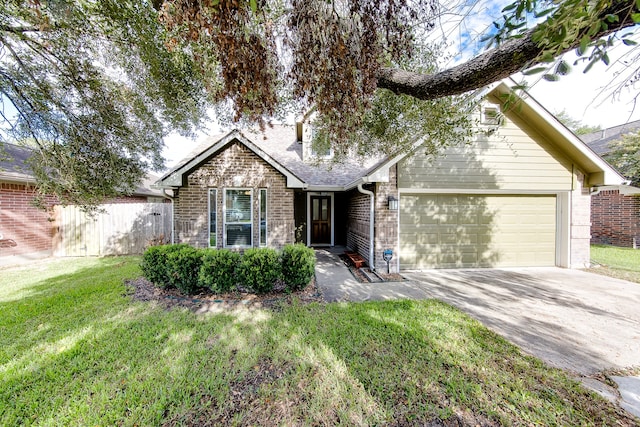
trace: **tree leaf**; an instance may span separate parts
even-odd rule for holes
[[[622,43],[627,46],[633,46],[639,44],[635,41],[630,39],[622,39]]]
[[[566,61],[562,60],[561,60],[556,67],[556,68],[555,72],[559,75],[566,75],[570,72],[570,67]]]
[[[535,68],[531,68],[522,72],[523,75],[531,75],[540,73],[545,71],[548,69],[545,67],[537,67]]]
[[[545,80],[554,82],[559,80],[559,76],[555,74],[545,74],[541,77]]]

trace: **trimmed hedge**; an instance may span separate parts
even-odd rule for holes
[[[287,290],[294,291],[300,290],[306,287],[314,276],[315,272],[315,254],[314,250],[302,244],[297,244],[293,245],[288,245],[284,247],[281,255],[282,261],[282,276],[287,286]]]
[[[151,246],[144,252],[140,266],[144,276],[151,282],[160,287],[165,288],[171,287],[170,273],[167,268],[167,258],[168,254],[191,246],[187,244],[174,244],[172,245],[167,245]]]
[[[267,248],[253,248],[245,250],[238,266],[237,273],[241,279],[243,284],[256,293],[265,293],[270,292],[273,288],[276,280],[281,277],[281,266],[279,254],[275,249]]]
[[[195,248],[189,246],[167,254],[167,270],[169,273],[169,278],[171,285],[177,288],[187,294],[193,294],[199,287],[198,278],[201,265],[202,252]]]
[[[140,266],[144,276],[160,288],[175,287],[187,294],[195,293],[198,289],[206,287],[217,293],[233,291],[239,284],[256,293],[266,293],[272,291],[277,280],[283,278],[288,292],[302,289],[309,283],[315,273],[315,252],[301,244],[285,246],[281,253],[271,248],[254,248],[245,250],[243,254],[224,249],[196,249],[186,244],[150,246],[143,255]]]
[[[204,249],[202,257],[202,263],[199,272],[199,286],[206,287],[217,293],[222,293],[231,291],[236,287],[237,279],[236,270],[241,257],[239,253],[230,251],[226,249],[219,250],[213,249]]]

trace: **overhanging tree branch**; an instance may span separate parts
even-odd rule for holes
[[[544,51],[533,39],[538,27],[534,27],[519,38],[511,38],[501,45],[455,67],[433,74],[424,74],[393,68],[382,68],[377,75],[377,87],[388,89],[398,94],[404,94],[424,100],[436,99],[444,96],[457,95],[482,87],[507,77],[533,65]],[[598,39],[609,35],[624,28],[630,27],[635,25],[630,13],[633,8],[633,2],[618,1],[602,14],[603,21],[608,14],[616,14],[620,20],[609,24],[607,28],[596,33],[592,39]],[[577,39],[558,54],[562,54],[579,46],[581,40]]]

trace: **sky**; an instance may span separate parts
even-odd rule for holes
[[[513,76],[516,82],[526,78],[529,88],[528,93],[552,114],[564,111],[571,117],[587,125],[605,128],[616,126],[634,120],[640,120],[640,107],[634,109],[634,97],[640,93],[638,85],[615,93],[610,84],[623,75],[628,63],[640,62],[634,49],[620,43],[610,52],[611,60],[609,67],[599,62],[587,74],[583,73],[584,65],[573,66],[569,74],[561,77],[559,81],[552,82],[541,79],[539,75],[524,77],[520,75]],[[434,40],[446,40],[449,54],[442,66],[447,67],[459,64],[483,51],[485,43],[480,39],[491,27],[494,20],[501,15],[501,9],[513,0],[458,0],[457,4],[449,2],[450,13],[443,14],[441,20],[433,33]],[[221,131],[214,126],[208,132],[200,134],[195,140],[183,138],[173,135],[165,140],[166,146],[164,154],[168,166],[175,164],[186,155],[208,136]],[[570,64],[574,63],[575,55],[571,52],[565,55],[565,60]],[[640,36],[636,36],[636,40],[640,43]]]

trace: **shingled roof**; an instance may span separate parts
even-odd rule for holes
[[[599,155],[603,155],[608,153],[610,149],[609,144],[614,141],[621,139],[623,135],[639,131],[640,129],[640,120],[636,120],[631,122],[579,136],[582,141],[584,142]]]
[[[28,160],[33,154],[33,150],[27,147],[8,143],[0,143],[0,180],[22,183],[35,183],[35,179],[31,170],[28,164]],[[151,189],[151,184],[158,180],[158,176],[151,174],[147,174],[133,192],[133,195],[158,197],[163,195],[157,190]]]

